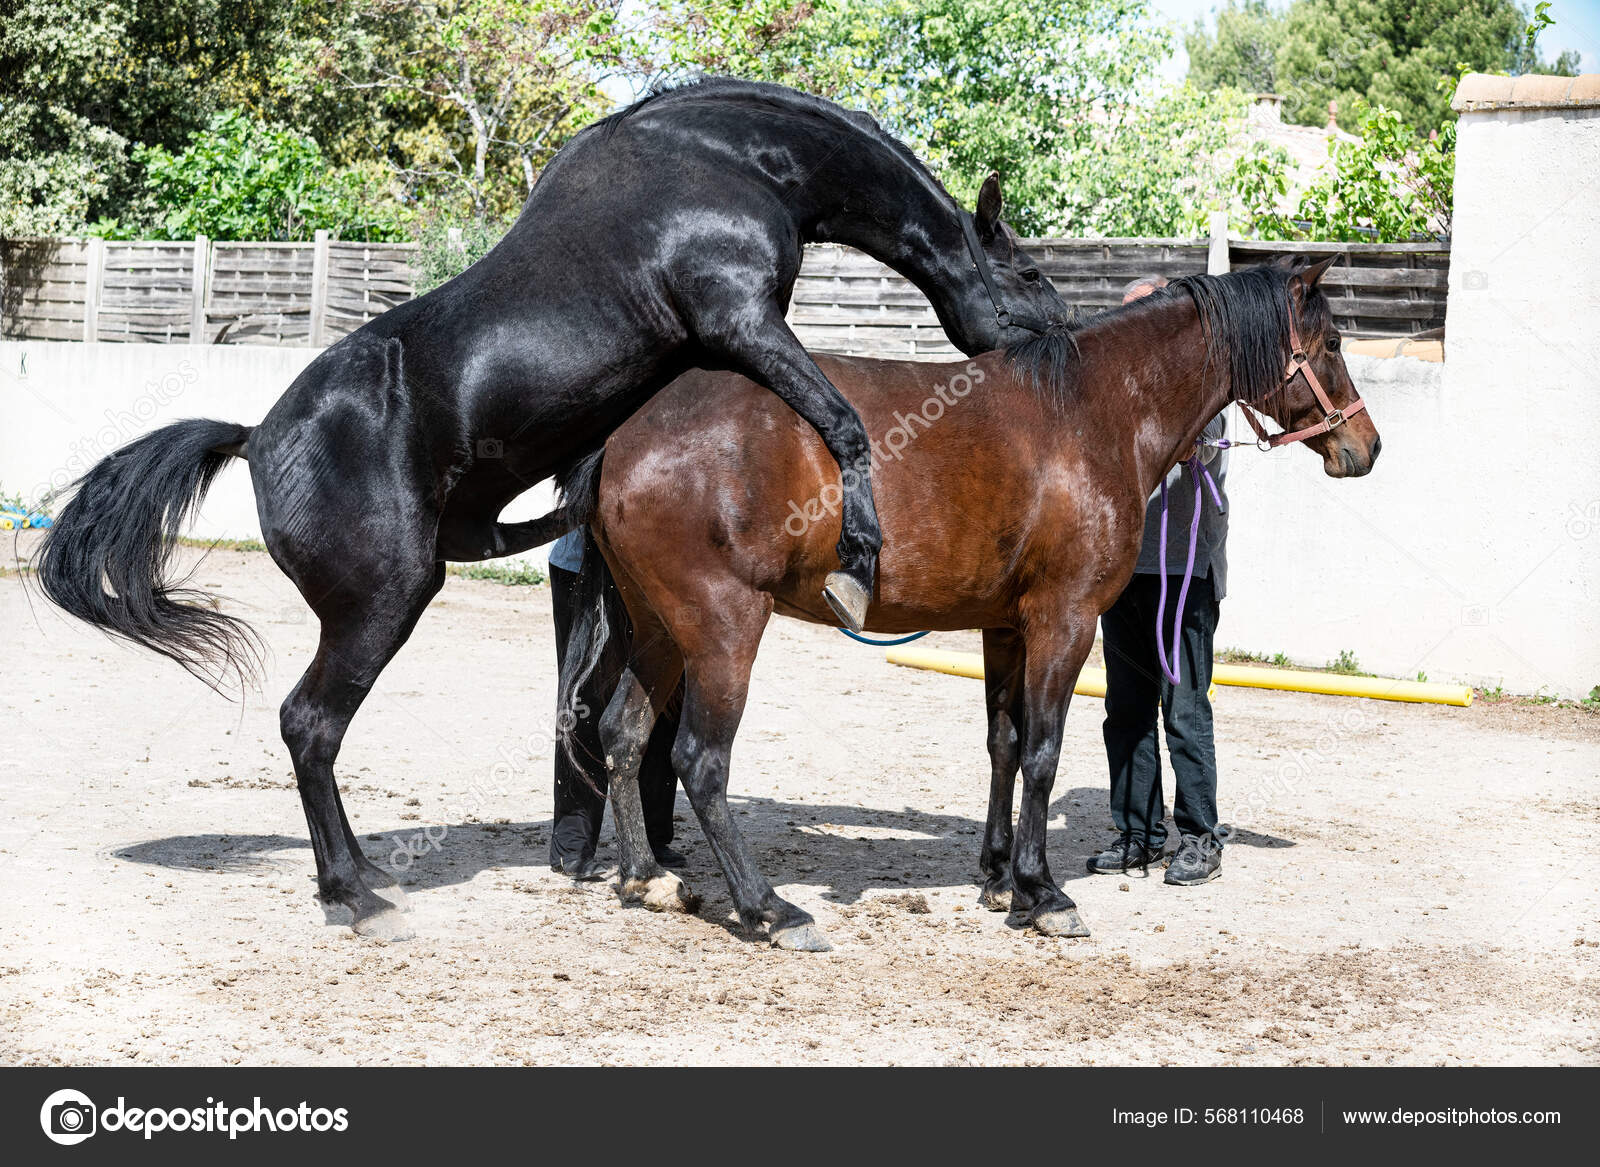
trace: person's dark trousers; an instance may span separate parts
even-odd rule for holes
[[[550,849],[551,865],[571,868],[594,857],[606,800],[585,782],[585,773],[601,793],[606,790],[608,779],[597,726],[626,660],[626,632],[612,635],[599,668],[576,696],[577,704],[591,712],[575,726],[575,750],[583,764],[581,769],[557,743],[554,766],[554,818]],[[656,721],[640,770],[640,791],[649,842],[654,849],[667,846],[674,838],[673,814],[677,783],[670,757],[681,713],[682,682]],[[552,608],[556,635],[558,670],[566,658],[573,621],[573,592],[578,574],[550,565]],[[608,623],[613,630],[628,628],[626,613],[613,583],[607,585]]]
[[[1180,635],[1179,684],[1168,683],[1160,667],[1155,632],[1161,577],[1137,574],[1111,609],[1102,615],[1103,645],[1107,674],[1104,735],[1110,769],[1111,809],[1116,828],[1158,849],[1168,835],[1162,819],[1164,797],[1157,729],[1158,708],[1164,723],[1175,782],[1174,819],[1182,834],[1213,834],[1217,826],[1217,786],[1212,711],[1208,695],[1212,674],[1213,639],[1220,612],[1208,575],[1192,582]],[[1171,627],[1182,577],[1168,578],[1167,608],[1163,615],[1170,653]]]

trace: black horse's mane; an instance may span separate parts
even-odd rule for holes
[[[925,163],[901,140],[883,128],[875,118],[865,112],[846,108],[832,101],[777,84],[716,75],[704,75],[655,86],[639,99],[595,123],[594,128],[609,134],[646,107],[668,104],[680,100],[713,99],[744,100],[821,118],[840,127],[862,132],[894,152],[941,191],[945,189]]]
[[[1198,275],[1179,278],[1150,295],[1094,316],[1080,318],[1007,347],[1006,359],[1019,377],[1028,379],[1037,390],[1048,391],[1059,404],[1073,398],[1078,387],[1077,364],[1079,353],[1076,334],[1091,326],[1109,323],[1122,314],[1149,311],[1179,295],[1189,295],[1198,309],[1207,342],[1207,372],[1220,360],[1225,360],[1231,398],[1254,404],[1281,387],[1290,351],[1290,307],[1289,280],[1295,271],[1272,263],[1218,276]],[[1330,323],[1330,308],[1324,295],[1314,292],[1306,298],[1299,320],[1302,338],[1320,335]]]

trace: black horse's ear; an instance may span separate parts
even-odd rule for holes
[[[1003,203],[999,173],[992,170],[983,183],[979,194],[975,218],[981,232],[987,237],[993,235],[997,230]]]

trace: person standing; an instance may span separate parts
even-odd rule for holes
[[[1221,509],[1205,494],[1195,550],[1194,575],[1177,640],[1179,681],[1168,682],[1161,667],[1156,638],[1157,611],[1165,629],[1171,631],[1188,551],[1186,539],[1193,513],[1195,491],[1181,462],[1167,477],[1169,545],[1164,563],[1159,548],[1161,505],[1159,489],[1149,501],[1142,545],[1134,576],[1115,604],[1101,616],[1107,680],[1103,733],[1110,771],[1110,804],[1119,840],[1087,861],[1089,872],[1116,875],[1166,863],[1165,883],[1182,886],[1200,885],[1220,876],[1223,843],[1217,819],[1217,773],[1209,689],[1212,677],[1213,639],[1226,586],[1227,450],[1202,444],[1200,458],[1215,479],[1223,501]],[[1174,819],[1181,837],[1175,853],[1167,860],[1163,784],[1157,723],[1159,714],[1165,729],[1174,782]],[[1135,281],[1124,290],[1124,304],[1166,287],[1166,279],[1155,277]],[[1214,442],[1226,435],[1221,414],[1206,426],[1203,437]],[[1160,609],[1161,576],[1166,575],[1167,603]]]
[[[608,778],[598,726],[624,663],[628,634],[615,632],[605,646],[603,663],[576,695],[576,704],[589,712],[578,720],[574,730],[576,762],[559,743],[554,754],[554,817],[550,845],[550,869],[582,881],[602,879],[608,871],[594,859],[605,807]],[[666,866],[683,866],[685,858],[672,848],[677,781],[670,757],[682,707],[682,682],[657,719],[641,764],[639,782],[648,839],[658,862]],[[559,673],[569,651],[582,651],[570,643],[575,622],[574,595],[583,565],[588,529],[579,527],[554,544],[548,558]],[[611,629],[627,630],[627,614],[614,585],[608,581],[605,595]]]

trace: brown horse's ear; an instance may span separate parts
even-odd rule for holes
[[[979,194],[975,218],[980,230],[986,237],[995,233],[998,227],[1003,203],[999,173],[992,170],[983,183]]]
[[[1318,284],[1325,273],[1337,261],[1338,255],[1331,255],[1318,262],[1296,270],[1292,278],[1304,290],[1308,290]]]

